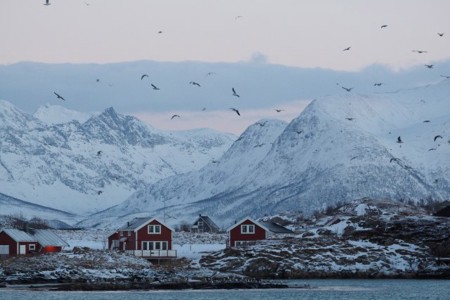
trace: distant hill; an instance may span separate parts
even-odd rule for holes
[[[222,157],[198,170],[164,179],[136,192],[123,203],[90,217],[82,224],[107,224],[138,215],[152,215],[165,216],[168,223],[190,222],[200,213],[208,215],[218,224],[226,225],[245,216],[259,217],[286,211],[301,211],[306,214],[344,201],[365,198],[420,202],[431,200],[442,201],[450,198],[450,100],[450,79],[436,84],[390,93],[366,95],[353,92],[316,99],[295,119],[289,124],[274,120],[263,120],[249,127],[234,143]]]

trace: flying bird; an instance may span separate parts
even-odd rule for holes
[[[100,195],[104,192],[100,190],[96,193],[99,195]]]
[[[433,68],[434,65],[432,64],[425,64],[426,67],[430,69]]]
[[[303,133],[303,130],[296,130],[296,133],[299,134]]]
[[[348,47],[342,50],[343,51],[348,51],[352,48],[350,47]]]
[[[428,151],[434,151],[438,149],[436,148],[432,148],[428,149]]]
[[[65,98],[64,98],[60,95],[58,93],[54,92],[54,93],[57,97],[57,98],[62,100],[65,101]]]
[[[177,114],[173,114],[175,115],[172,115],[171,120],[177,117],[181,117]]]
[[[103,153],[102,152],[100,149],[97,153],[97,156],[99,156]]]
[[[445,79],[450,79],[450,76],[443,75],[439,75],[442,77],[447,78]]]
[[[254,146],[254,148],[258,147],[262,147],[262,146],[266,144],[264,143],[260,143],[262,144],[258,144]]]
[[[439,33],[440,32],[436,33],[439,34],[437,35],[441,37],[444,36],[445,33]]]
[[[158,87],[153,84],[151,84],[151,85],[154,91],[155,90],[160,90]]]
[[[442,138],[440,139],[444,138],[440,135],[436,135],[434,138],[434,140],[435,142],[437,138]]]
[[[350,117],[345,118],[350,121],[354,120],[354,118]]]
[[[50,0],[46,0],[46,2],[42,5],[47,5],[45,6],[52,4],[48,1]]]
[[[393,162],[391,161],[395,161],[399,162],[401,160],[397,158],[391,158],[390,161],[391,164]]]
[[[150,77],[149,76],[148,74],[144,74],[141,76],[141,80],[142,80],[146,77]]]
[[[384,83],[379,82],[381,83],[374,83],[374,86],[380,86]]]
[[[400,136],[398,136],[397,141],[397,143],[403,143],[403,142]]]
[[[423,50],[412,50],[412,52],[415,52],[421,54],[423,53],[427,53],[427,51]]]
[[[385,25],[381,25],[381,29],[384,28],[388,27],[388,25],[384,24]]]
[[[236,112],[237,115],[240,116],[240,113],[237,109],[233,108],[229,108],[232,110],[235,112]]]
[[[275,109],[275,111],[279,113],[280,112],[285,111],[282,109]]]
[[[347,88],[343,86],[340,87],[348,92],[352,92],[350,91],[354,88],[353,87],[351,88]]]
[[[427,123],[431,122],[429,121],[431,120],[425,120],[422,122]]]
[[[158,34],[162,34],[164,32],[160,30],[159,32],[158,30]]]
[[[189,83],[189,84],[194,85],[200,87],[202,86],[198,83],[193,81],[192,81],[190,82]]]
[[[232,88],[233,96],[240,98],[238,97],[240,97],[239,93],[238,95],[234,88]]]

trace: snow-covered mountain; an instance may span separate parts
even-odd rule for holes
[[[48,107],[38,110],[39,119],[18,109],[6,101],[0,101],[0,192],[15,198],[41,205],[78,214],[99,211],[123,201],[134,192],[160,179],[197,169],[222,155],[236,138],[233,135],[202,129],[181,132],[157,130],[133,117],[118,114],[112,107],[97,115],[93,115],[83,122],[73,120],[60,123],[52,116],[62,108]],[[82,117],[79,113],[63,110],[65,116]]]
[[[115,222],[114,217],[127,215],[155,215],[164,216],[168,223],[190,222],[200,213],[209,215],[219,224],[228,226],[235,220],[248,215],[255,217],[286,211],[302,211],[307,214],[338,202],[368,197],[376,199],[403,200],[442,200],[450,198],[450,79],[437,84],[385,94],[365,95],[351,93],[321,98],[313,101],[299,116],[286,126],[282,121],[264,120],[249,127],[220,159],[205,166],[200,170],[164,179],[137,192],[121,204],[93,216],[96,223],[106,224]],[[94,224],[90,219],[83,224]]]

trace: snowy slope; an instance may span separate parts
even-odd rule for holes
[[[33,115],[33,116],[37,118],[43,122],[49,125],[65,123],[75,120],[81,123],[85,122],[91,117],[96,114],[90,113],[86,113],[70,110],[62,106],[47,104],[39,107]]]
[[[54,208],[75,213],[82,213],[99,211],[121,202],[137,190],[160,179],[200,168],[223,153],[235,139],[234,136],[205,129],[181,132],[167,132],[158,130],[132,117],[118,114],[112,107],[97,115],[92,116],[84,122],[73,120],[64,123],[48,124],[16,108],[3,100],[0,104],[0,192],[19,199]],[[51,117],[45,117],[44,110],[51,115],[62,110],[48,108],[39,112],[40,118],[49,121]],[[70,113],[64,110],[70,116],[80,116],[76,112]]]
[[[275,121],[263,121],[265,125],[256,124],[250,127],[217,162],[208,164],[200,170],[184,175],[168,178],[137,192],[120,205],[95,215],[96,225],[102,218],[112,221],[111,217],[135,213],[166,216],[169,223],[191,222],[197,213],[209,214],[218,223],[226,226],[247,215],[258,217],[279,212],[293,210],[309,213],[337,202],[368,197],[376,199],[409,200],[431,199],[442,200],[450,198],[450,100],[450,79],[437,84],[388,94],[364,95],[349,93],[317,99],[310,104],[299,116],[286,126]],[[396,143],[399,135],[404,143]],[[443,136],[434,141],[436,135]]]

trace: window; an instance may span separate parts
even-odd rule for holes
[[[143,241],[142,244],[142,250],[168,250],[168,242],[166,241]]]
[[[148,225],[148,233],[151,234],[161,234],[161,225]]]
[[[241,225],[241,234],[254,234],[255,232],[255,225],[251,224],[244,224],[246,225]]]
[[[29,250],[31,251],[35,251],[36,249],[36,245],[34,244],[29,244]]]

